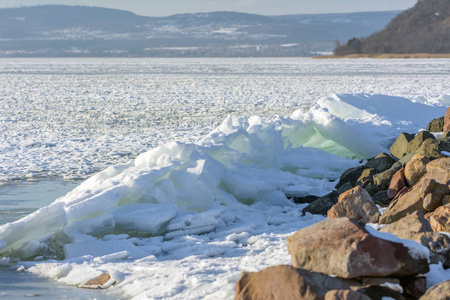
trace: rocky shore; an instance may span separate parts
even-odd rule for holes
[[[427,300],[450,299],[450,280],[428,287],[425,275],[434,264],[445,269],[450,267],[450,107],[445,116],[431,121],[426,130],[416,134],[402,133],[390,148],[390,154],[382,153],[376,157],[367,160],[365,164],[345,171],[340,178],[334,191],[323,197],[310,196],[292,199],[296,203],[310,203],[302,212],[327,215],[329,219],[297,232],[287,238],[287,248],[293,264],[270,267],[258,272],[244,272],[236,285],[235,299],[356,299],[366,300],[384,299],[416,299]]]

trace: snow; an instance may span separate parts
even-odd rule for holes
[[[243,271],[258,271],[268,266],[291,263],[284,239],[300,229],[324,220],[323,216],[300,214],[305,205],[294,205],[287,197],[326,194],[334,188],[335,181],[344,170],[357,165],[361,159],[385,152],[400,132],[415,132],[424,128],[429,120],[444,115],[450,90],[447,61],[359,60],[332,62],[287,59],[273,60],[130,60],[122,65],[114,60],[92,61],[83,59],[49,64],[44,61],[20,60],[15,64],[0,60],[0,74],[11,86],[5,89],[7,95],[0,125],[4,131],[0,160],[2,179],[46,178],[50,176],[85,177],[101,169],[66,195],[24,218],[0,227],[0,253],[3,263],[16,262],[28,271],[76,287],[107,271],[117,283],[104,292],[119,297],[138,299],[230,299],[234,297],[234,286]],[[428,253],[415,244],[407,244],[411,254],[428,258]],[[33,122],[43,122],[42,134],[32,130]],[[67,101],[66,107],[58,106],[55,99]],[[26,86],[35,80],[44,86]],[[42,105],[37,117],[31,112]],[[21,67],[29,72],[15,75]],[[30,92],[16,95],[14,89]],[[443,273],[438,270],[428,277]]]

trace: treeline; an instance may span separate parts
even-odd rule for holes
[[[450,0],[419,0],[414,7],[400,14],[389,23],[384,30],[377,32],[366,38],[352,38],[344,45],[337,45],[333,53],[339,56],[355,54],[371,54],[394,53],[404,54],[407,53],[450,53]]]

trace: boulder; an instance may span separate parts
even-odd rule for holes
[[[411,187],[417,183],[423,175],[425,175],[427,171],[426,166],[430,161],[428,158],[419,154],[415,154],[412,158],[406,165],[404,169],[404,177],[408,186]]]
[[[337,190],[338,194],[340,194],[352,188],[353,188],[353,186],[350,182],[346,182],[346,183],[340,186]]]
[[[423,206],[426,211],[433,211],[442,205],[442,201],[443,195],[440,193],[430,193],[426,195],[423,200]]]
[[[429,289],[427,291],[423,296],[418,299],[421,300],[449,300],[450,298],[450,280],[448,280],[435,285]]]
[[[84,284],[80,285],[79,287],[83,288],[92,289],[105,289],[115,284],[116,282],[117,281],[111,279],[111,277],[109,273],[104,273],[88,281]]]
[[[450,142],[450,131],[446,131],[437,139],[445,141],[446,142]]]
[[[427,126],[426,131],[431,132],[441,132],[443,131],[444,121],[444,117],[440,117],[440,118],[433,119],[433,120],[429,122]]]
[[[357,180],[356,184],[359,185],[364,185],[366,182],[371,181],[372,181],[372,176],[377,173],[376,169],[372,168],[366,168],[368,169],[364,169],[360,176]]]
[[[337,276],[343,278],[356,278],[366,276],[384,277],[389,276],[403,276],[427,273],[429,269],[427,257],[412,257],[408,248],[402,244],[375,237],[368,233],[363,224],[347,218],[336,218],[326,220],[301,230],[291,236],[287,237],[287,247],[294,267]]]
[[[446,205],[450,204],[450,195],[445,195],[442,199],[442,205]]]
[[[444,114],[444,118],[443,131],[449,131],[450,129],[450,106],[446,111],[445,116]]]
[[[429,221],[433,231],[438,232],[442,231],[443,232],[450,232],[450,207],[448,206],[441,206],[435,210],[429,217]]]
[[[359,166],[357,167],[351,168],[347,170],[341,175],[339,180],[335,187],[337,189],[338,189],[343,185],[348,182],[350,183],[353,188],[355,186],[357,181],[361,175],[363,171],[368,168],[365,166]]]
[[[297,300],[309,299],[313,300],[318,299],[324,299],[326,293],[331,290],[349,289],[349,286],[340,279],[328,276],[324,274],[299,269],[286,265],[280,265],[267,268],[258,272],[243,272],[241,277],[236,286],[235,300],[242,300],[277,299],[281,300],[288,299]]]
[[[405,193],[399,193],[397,197],[393,200],[380,218],[379,223],[382,224],[388,224],[396,221],[415,211],[420,211],[425,214],[427,210],[424,207],[424,198],[429,194],[434,192],[437,196],[432,197],[442,197],[448,187],[431,180],[425,175],[418,183]]]
[[[373,175],[373,179],[374,185],[378,187],[381,190],[386,190],[388,189],[391,182],[391,180],[395,173],[401,169],[403,165],[399,162],[394,163],[391,168],[383,172]]]
[[[437,159],[427,164],[427,177],[436,181],[439,183],[443,184],[448,185],[450,184],[450,156],[449,158],[445,158]]]
[[[406,186],[406,182],[404,174],[404,168],[402,168],[394,174],[392,178],[389,186],[387,190],[387,195],[388,199],[393,199],[398,193],[401,190]]]
[[[418,211],[425,213],[426,211],[423,207],[423,198],[420,192],[420,187],[423,180],[420,181],[420,182],[410,189],[406,187],[402,190],[394,200],[392,200],[388,207],[380,218],[379,221],[380,224],[389,224],[394,222],[400,219],[413,212]]]
[[[425,140],[430,139],[435,139],[435,136],[427,131],[421,131],[408,143],[407,148],[407,153],[411,153],[417,150],[419,147]]]
[[[379,231],[393,234],[400,238],[405,239],[411,239],[411,233],[432,232],[431,226],[428,220],[426,220],[422,212],[418,211],[415,211],[401,219],[386,226],[380,229]]]
[[[402,239],[408,239],[416,241],[431,250],[432,257],[436,254],[442,254],[444,255],[450,251],[450,237],[440,233],[434,232],[429,222],[421,212],[416,211],[399,220],[384,227],[379,230],[381,232],[385,232],[393,234]],[[444,262],[445,264],[445,258],[443,258]]]
[[[370,299],[375,300],[388,300],[386,299],[393,300],[391,299],[398,300],[405,300],[405,298],[400,292],[384,286],[372,285],[373,286],[362,287],[355,290],[356,291],[363,294],[367,295]]]
[[[375,169],[377,173],[379,173],[391,168],[395,161],[389,154],[384,153],[380,153],[377,157],[370,159],[369,158],[367,162],[365,165],[366,167]]]
[[[308,195],[307,196],[299,197],[293,197],[292,200],[295,204],[298,204],[311,203],[318,199],[319,198],[318,196]]]
[[[388,206],[390,202],[390,200],[388,197],[388,192],[387,190],[383,190],[376,193],[372,198],[375,203],[375,204],[379,205],[383,207]]]
[[[440,158],[444,158],[447,157],[440,152],[445,151],[450,152],[450,143],[446,142],[442,140],[434,139],[426,139],[415,152],[415,154],[420,154],[432,160]]]
[[[333,218],[346,217],[364,223],[374,223],[378,222],[380,215],[379,211],[368,192],[360,186],[356,186],[356,187],[352,189],[345,192],[339,196],[337,204],[333,205],[327,213],[327,215],[330,219]]]
[[[351,290],[347,289],[349,290],[336,290],[328,291],[325,295],[325,296],[324,300],[372,300],[371,298],[361,293]]]
[[[415,136],[413,134],[403,133],[398,136],[398,137],[394,143],[390,148],[390,152],[392,156],[398,159],[400,159],[407,154],[407,147],[409,142],[414,139]]]
[[[426,291],[426,277],[420,276],[407,276],[401,278],[400,283],[404,290],[403,294],[412,297],[413,299],[417,299],[424,295]]]
[[[314,201],[309,205],[302,210],[302,214],[305,215],[306,213],[317,214],[327,215],[328,210],[335,204],[338,202],[339,193],[335,191],[332,192],[324,196],[319,198]]]

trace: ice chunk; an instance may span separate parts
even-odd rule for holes
[[[160,204],[140,203],[136,203],[120,207],[114,211],[115,229],[116,232],[131,232],[135,231],[152,234],[156,234],[160,233],[163,226],[176,216],[178,212],[178,207],[174,204]]]
[[[148,253],[140,249],[133,244],[127,240],[120,240],[108,241],[94,240],[96,241],[83,242],[85,243],[68,244],[64,245],[64,251],[66,259],[71,259],[88,255],[95,257],[99,257],[116,254],[119,255],[125,259],[126,257],[122,255],[126,250],[127,256],[131,259],[137,259],[142,258],[149,255]],[[117,257],[116,255],[114,256],[106,256],[109,257]]]

